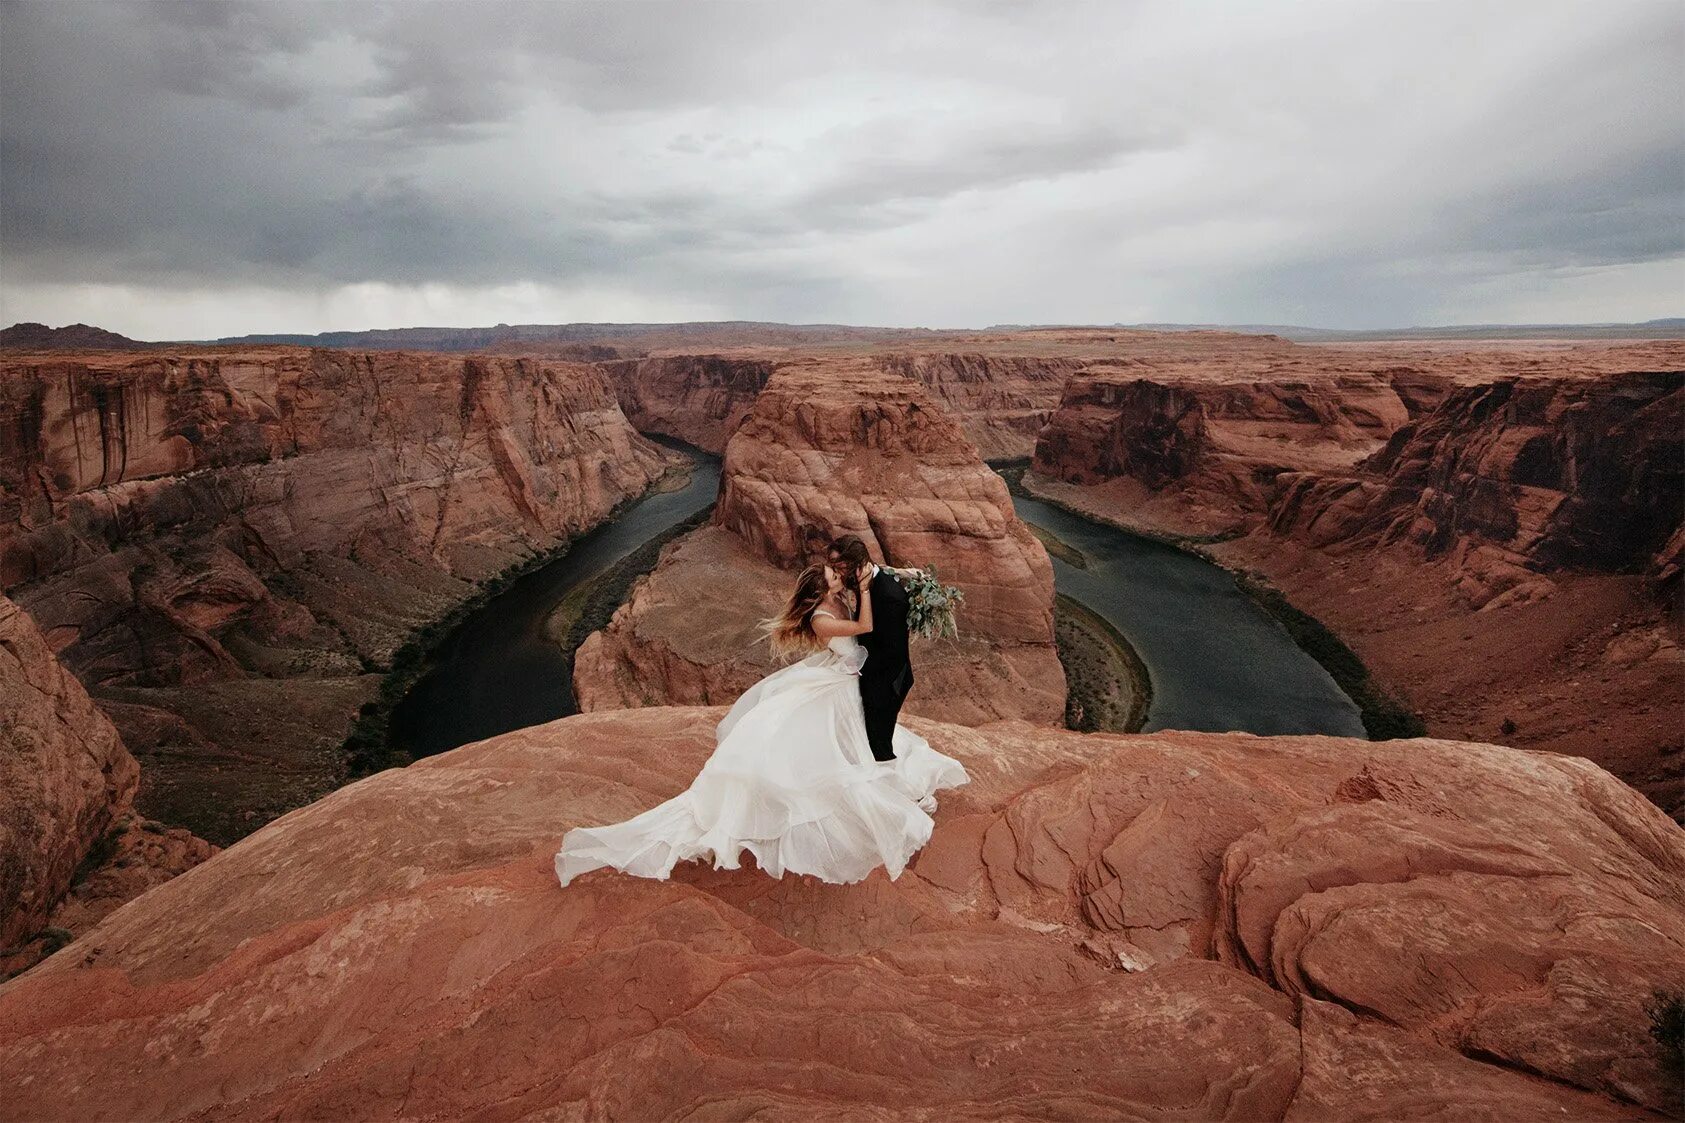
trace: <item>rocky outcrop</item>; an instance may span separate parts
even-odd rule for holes
[[[605,631],[582,647],[575,664],[575,688],[582,707],[723,701],[771,669],[753,627],[787,596],[792,575],[830,536],[855,532],[888,564],[934,565],[941,577],[965,590],[960,639],[917,644],[917,681],[907,709],[947,720],[980,721],[1014,718],[1053,723],[1063,714],[1065,683],[1053,641],[1051,564],[1042,546],[1016,517],[1004,482],[984,465],[962,431],[919,383],[856,360],[830,360],[787,366],[773,377],[727,445],[714,531],[670,548]]]
[[[1248,381],[1166,378],[1124,369],[1093,368],[1069,382],[1059,407],[1037,440],[1032,470],[1045,478],[1081,485],[1111,484],[1118,504],[1132,510],[1144,506],[1189,534],[1230,532],[1258,522],[1266,513],[1277,476],[1287,472],[1348,464],[1377,449],[1409,416],[1409,406],[1382,376],[1361,374]]]
[[[9,599],[0,596],[0,979],[30,966],[59,937],[46,931],[81,932],[120,904],[209,856],[215,849],[185,831],[143,821],[131,812],[140,770],[111,723],[95,706],[80,683],[54,658],[31,618]]]
[[[714,745],[715,708],[594,713],[507,734],[342,788],[147,895],[0,992],[0,1064],[19,1074],[8,1108],[27,1119],[351,1117],[794,1115],[893,1118],[912,1104],[946,1118],[1029,1116],[1273,1119],[1483,1117],[1636,1118],[1676,1103],[1648,1037],[1642,999],[1685,971],[1685,834],[1624,785],[1583,760],[1427,739],[1388,743],[1232,734],[1083,735],[1017,724],[970,729],[913,719],[915,729],[965,765],[973,782],[941,795],[935,836],[898,880],[879,872],[851,887],[688,863],[663,882],[598,871],[559,889],[550,860],[567,828],[622,819],[684,788]]]
[[[774,360],[715,354],[688,354],[599,363],[614,385],[624,414],[639,431],[663,434],[719,455],[779,363]]]
[[[32,619],[10,600],[0,596],[0,947],[8,946],[41,927],[64,894],[79,863],[132,803],[140,771],[109,720],[94,707],[80,683],[55,660]]]
[[[1283,478],[1269,521],[1275,533],[1327,549],[1380,548],[1406,543],[1430,558],[1454,552],[1459,589],[1476,609],[1501,598],[1530,598],[1549,592],[1548,574],[1561,570],[1642,572],[1653,568],[1681,527],[1685,477],[1685,370],[1662,373],[1622,373],[1595,381],[1544,378],[1508,379],[1459,389],[1429,413],[1398,429],[1383,448],[1343,473],[1294,473]]]
[[[588,365],[508,358],[272,349],[234,352],[204,350],[79,358],[20,356],[0,364],[0,430],[17,437],[0,446],[0,582],[35,619],[52,648],[108,712],[146,767],[140,809],[223,843],[324,792],[344,778],[339,749],[355,716],[414,629],[459,604],[480,580],[544,551],[593,525],[664,472],[668,455],[630,429],[602,372]]]
[[[961,425],[982,456],[989,461],[1029,458],[1035,447],[1037,435],[1058,406],[1067,380],[1086,365],[1083,359],[1066,356],[1045,357],[970,353],[905,353],[880,356],[883,368],[921,381]]]

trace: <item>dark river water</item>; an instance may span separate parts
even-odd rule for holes
[[[693,452],[697,461],[689,483],[680,490],[648,495],[610,521],[581,537],[566,554],[519,578],[451,633],[429,657],[429,669],[395,708],[390,721],[391,742],[419,758],[515,729],[546,722],[576,712],[571,687],[572,652],[562,650],[545,633],[546,620],[566,596],[597,578],[641,546],[715,502],[720,476],[719,461]]]
[[[1359,710],[1323,667],[1297,646],[1284,628],[1237,587],[1231,574],[1205,559],[1158,542],[1094,522],[1032,497],[1013,497],[1020,519],[1050,532],[1086,557],[1087,570],[1053,557],[1056,588],[1111,622],[1136,650],[1152,679],[1152,697],[1143,730],[1245,731],[1264,735],[1310,733],[1366,738]]]
[[[1056,587],[1108,620],[1134,646],[1152,679],[1152,696],[1144,728],[1250,732],[1260,734],[1321,733],[1360,738],[1366,736],[1358,710],[1324,669],[1298,647],[1285,630],[1240,590],[1226,570],[1192,554],[1082,518],[1039,500],[1014,497],[1020,518],[1046,529],[1087,558],[1087,570],[1053,558]],[[714,502],[720,477],[719,460],[695,453],[697,463],[689,484],[677,491],[650,495],[576,542],[566,554],[519,579],[455,630],[429,657],[429,669],[391,714],[392,743],[419,757],[575,713],[570,679],[572,655],[546,636],[546,622],[559,604],[642,546]]]

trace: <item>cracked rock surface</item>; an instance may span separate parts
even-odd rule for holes
[[[597,871],[559,889],[550,862],[566,828],[624,818],[682,790],[710,751],[722,707],[596,712],[514,732],[357,782],[283,818],[122,909],[32,972],[0,988],[0,1064],[13,1075],[8,1108],[26,1118],[671,1118],[690,1115],[903,1118],[910,1109],[945,1118],[1644,1118],[1675,1103],[1648,1040],[1641,998],[1685,973],[1685,833],[1642,797],[1585,760],[1472,743],[1207,734],[1083,735],[1013,722],[970,728],[911,718],[913,728],[965,764],[973,782],[942,795],[933,839],[898,880],[879,872],[853,887],[682,863],[668,882]]]

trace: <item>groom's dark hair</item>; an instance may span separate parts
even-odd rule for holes
[[[830,544],[829,553],[834,554],[840,560],[857,569],[870,563],[870,555],[864,542],[857,536],[850,534],[834,538]]]

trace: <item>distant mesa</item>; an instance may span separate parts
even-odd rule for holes
[[[0,349],[35,350],[139,350],[157,346],[89,325],[78,323],[55,329],[37,322],[21,322],[0,331]]]
[[[205,339],[145,342],[81,323],[55,329],[36,322],[22,322],[0,331],[0,350],[132,350],[171,346],[299,346],[341,349],[452,352],[482,351],[536,353],[587,362],[629,358],[668,348],[784,346],[896,343],[1038,331],[1218,332],[1274,336],[1294,342],[1358,342],[1392,340],[1569,339],[1685,339],[1685,316],[1629,323],[1448,325],[1350,330],[1295,325],[1194,323],[1074,324],[996,324],[981,328],[883,327],[824,323],[804,324],[758,321],[708,321],[661,323],[498,324],[485,327],[410,327],[304,333],[263,333]]]

